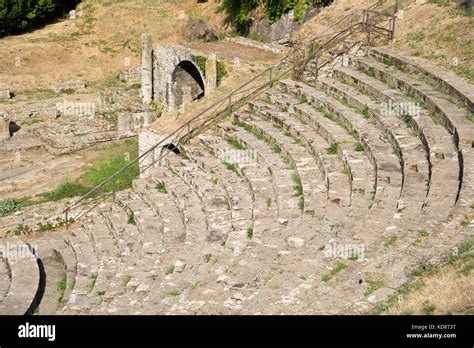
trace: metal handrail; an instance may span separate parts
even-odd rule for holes
[[[133,166],[138,164],[140,174],[153,167],[169,154],[172,150],[160,151],[158,158],[154,159],[155,149],[171,144],[179,147],[210,127],[223,117],[230,114],[241,106],[244,100],[252,96],[256,96],[267,87],[271,87],[273,83],[279,80],[292,70],[295,71],[295,62],[293,58],[293,67],[288,67],[288,61],[296,56],[297,49],[295,47],[291,52],[276,63],[253,77],[231,92],[202,111],[180,126],[138,157],[117,171],[108,178],[74,202],[62,212],[65,216],[66,230],[70,223],[90,212],[111,196],[116,200],[116,181],[117,177]],[[341,41],[340,37],[347,33],[355,33],[351,30],[357,27],[362,27],[367,11],[371,11],[383,4],[385,0],[379,0],[377,3],[364,10],[355,10],[342,18],[311,40],[311,44],[330,35],[328,31],[343,23],[347,23],[348,18],[358,16],[350,26],[346,25],[344,29],[332,34],[330,38],[314,52],[307,57],[304,62],[304,67],[319,54]],[[89,205],[95,201],[87,201],[95,196],[98,192],[111,183],[113,191],[103,195],[98,203],[94,204],[92,208],[88,209]],[[248,87],[253,83],[268,75],[268,81],[256,87]],[[153,160],[146,167],[140,167],[140,164],[153,153]],[[72,218],[68,219],[71,211],[82,206],[87,206]],[[278,77],[275,73],[277,69],[287,68]],[[253,90],[248,95],[235,99],[236,95],[241,95]]]

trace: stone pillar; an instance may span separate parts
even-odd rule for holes
[[[142,74],[141,79],[141,89],[143,101],[144,104],[149,105],[153,98],[153,55],[152,40],[150,34],[142,34],[142,65],[141,70]]]
[[[144,131],[140,132],[139,137],[139,154],[140,156],[149,150],[155,145],[161,141],[166,138],[167,134],[160,134],[149,129],[145,129]],[[149,176],[149,173],[151,169],[160,165],[158,160],[162,149],[161,145],[154,150],[147,155],[140,163],[140,171],[144,171],[141,175],[142,178]]]
[[[11,98],[10,93],[9,87],[5,85],[1,84],[0,85],[0,100],[5,99],[9,99]]]
[[[10,137],[9,126],[9,120],[1,116],[0,117],[0,141],[11,138]]]
[[[206,66],[205,87],[205,96],[207,96],[211,94],[216,90],[217,86],[217,59],[215,54],[211,54],[208,58],[206,62]]]

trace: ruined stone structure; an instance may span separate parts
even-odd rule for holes
[[[206,60],[206,70],[205,74],[193,59],[191,50],[179,45],[153,48],[150,36],[143,33],[142,40],[142,96],[144,104],[148,104],[153,100],[159,104],[164,105],[170,110],[180,108],[184,105],[211,93],[216,87],[216,59],[214,54]]]
[[[120,132],[126,132],[131,131],[142,128],[147,126],[156,120],[156,116],[155,112],[151,111],[147,111],[143,112],[139,112],[133,113],[127,112],[119,113],[117,123],[117,130]]]
[[[9,128],[9,124],[10,122],[8,118],[1,116],[0,117],[0,141],[10,138]]]
[[[1,84],[0,85],[0,100],[5,99],[10,99],[11,97],[10,91],[8,86]]]
[[[67,90],[71,90],[84,89],[86,86],[85,82],[80,80],[72,80],[70,81],[59,81],[51,85],[51,89],[56,93],[60,93],[62,91]]]

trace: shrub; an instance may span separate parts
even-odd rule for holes
[[[195,41],[210,42],[218,40],[218,34],[215,28],[205,20],[201,18],[194,17],[190,17],[187,21],[185,32],[186,36],[189,41]]]
[[[20,206],[18,202],[15,200],[11,199],[8,199],[4,200],[0,200],[0,217],[4,217],[10,214],[20,210]]]
[[[24,31],[52,20],[63,15],[76,6],[81,0],[0,0],[0,37],[14,33]]]

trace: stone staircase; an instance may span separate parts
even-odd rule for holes
[[[182,148],[182,155],[168,155],[162,166],[151,169],[148,177],[136,179],[132,189],[117,193],[117,204],[103,203],[67,232],[47,232],[27,241],[36,246],[47,276],[37,313],[42,314],[332,314],[365,313],[410,279],[410,271],[423,262],[438,262],[473,231],[473,222],[461,227],[459,221],[472,213],[474,176],[474,156],[473,87],[447,72],[385,48],[371,48],[364,57],[351,57],[349,66],[336,67],[331,76],[320,77],[315,86],[291,80],[284,80],[210,131]],[[28,310],[38,290],[40,272],[35,258],[12,260],[4,255],[0,259],[0,314],[23,314]],[[356,258],[337,257],[333,244],[341,246],[361,245],[363,250]],[[223,155],[239,151],[255,155],[235,162]],[[363,295],[374,278],[382,282],[381,287],[369,296]],[[419,229],[426,229],[430,235],[421,242],[417,241]],[[399,105],[416,105],[415,114],[408,113]],[[6,237],[3,242],[24,243],[16,237]]]

